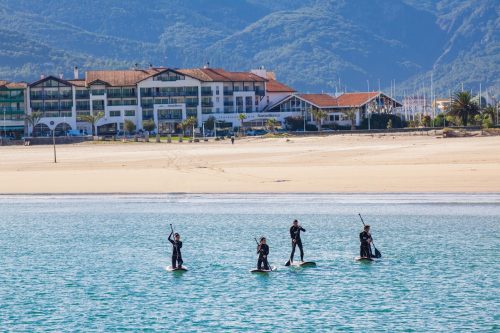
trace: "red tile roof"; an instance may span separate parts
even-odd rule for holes
[[[379,92],[358,92],[354,93],[345,93],[341,95],[337,98],[338,104],[338,106],[361,106],[365,104],[372,99],[376,97],[381,93]]]
[[[23,82],[11,82],[4,80],[0,80],[0,87],[4,87],[10,89],[23,89],[27,87],[27,83]]]
[[[288,92],[292,93],[297,91],[296,90],[280,82],[273,79],[269,79],[266,85],[266,91],[271,92]]]
[[[101,81],[106,83],[112,86],[134,86],[138,82],[146,78],[159,73],[165,70],[164,68],[149,68],[151,69],[116,70],[111,70],[89,71],[85,72],[85,81],[87,86],[91,83],[95,81]]]
[[[184,74],[205,82],[265,82],[265,79],[257,75],[250,72],[230,72],[223,69],[217,68],[199,68],[195,69],[184,69],[176,70]]]
[[[337,101],[337,99],[327,94],[298,94],[297,96],[301,98],[318,107],[323,108],[330,107],[334,107],[338,106]]]
[[[67,81],[69,82],[75,86],[81,87],[85,87],[86,82],[85,81],[84,79],[72,79]]]

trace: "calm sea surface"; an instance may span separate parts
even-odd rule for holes
[[[170,329],[182,332],[245,331],[305,331],[471,332],[500,332],[500,195],[242,195],[180,195],[0,196],[0,331],[26,332],[41,331],[166,331]],[[307,231],[302,237],[307,259],[318,262],[317,268],[291,269],[283,266],[289,254],[289,225],[297,217]],[[358,235],[362,227],[357,212],[371,225],[374,241],[384,258],[379,262],[362,264],[353,260],[359,251]],[[169,266],[171,247],[167,240],[170,222],[184,241],[183,258],[190,270],[183,274],[167,272],[164,267]],[[248,273],[256,264],[254,237],[266,235],[270,246],[270,261],[279,270],[266,276]]]

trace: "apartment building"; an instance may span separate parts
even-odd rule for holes
[[[24,136],[26,107],[26,96],[27,84],[23,82],[16,83],[0,80],[0,136],[7,138],[19,138]]]

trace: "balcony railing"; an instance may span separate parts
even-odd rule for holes
[[[258,96],[265,96],[265,91],[260,89],[256,89],[255,91],[255,95]]]
[[[90,97],[90,93],[88,91],[86,92],[78,93],[78,91],[75,95],[76,99],[88,99]]]
[[[24,102],[24,96],[22,95],[20,96],[0,96],[0,103],[5,103],[20,102]]]
[[[226,95],[233,95],[233,90],[225,89],[224,88],[223,94]]]
[[[122,97],[125,98],[135,98],[137,95],[135,91],[123,91],[122,93]]]
[[[122,93],[112,93],[108,92],[106,96],[108,97],[106,98],[122,98]]]
[[[202,102],[202,107],[213,107],[213,102]]]
[[[30,94],[30,98],[33,100],[51,100],[68,99],[72,99],[72,94],[70,93],[60,93],[62,94],[56,93],[49,93],[51,94],[45,93],[39,93],[37,94]]]
[[[98,89],[94,90],[91,90],[91,94],[95,96],[100,96],[105,95],[106,91],[103,89]]]
[[[159,92],[155,92],[153,95],[153,97],[175,97],[194,96],[198,96],[197,92],[191,91],[177,92],[173,92],[161,91]],[[151,96],[146,96],[149,97]]]
[[[224,106],[232,106],[230,107],[234,106],[234,105],[233,101],[224,101]]]
[[[198,101],[188,101],[185,103],[187,107],[194,107],[198,106]]]
[[[204,96],[211,96],[213,95],[213,91],[210,89],[202,89],[201,91],[201,95]]]
[[[8,106],[0,106],[0,112],[23,112],[25,111],[24,108],[20,108]]]

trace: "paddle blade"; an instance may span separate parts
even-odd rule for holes
[[[378,249],[374,247],[375,254],[374,257],[377,258],[381,258],[382,256],[379,250]]]

